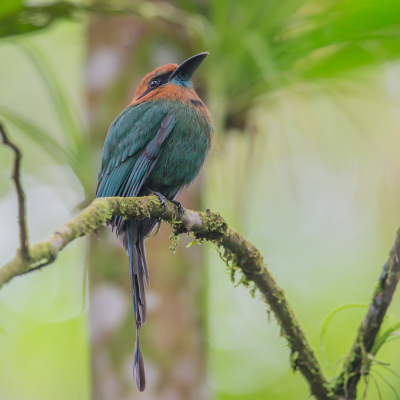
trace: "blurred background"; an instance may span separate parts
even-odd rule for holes
[[[195,87],[211,112],[215,129],[214,147],[198,180],[178,198],[186,208],[217,211],[260,249],[273,275],[284,289],[329,379],[335,376],[351,344],[400,223],[400,4],[398,0],[205,0],[69,2],[2,0],[0,7],[0,116],[10,135],[23,149],[22,179],[26,191],[31,242],[38,241],[74,216],[94,199],[103,143],[110,123],[132,99],[141,77],[161,64],[178,63],[204,50],[211,53],[195,74]],[[127,256],[109,229],[101,229],[97,236],[75,241],[63,251],[55,263],[37,272],[15,279],[0,291],[0,399],[5,400],[126,400],[130,399],[197,400],[308,400],[308,386],[300,374],[291,372],[288,348],[274,320],[257,294],[253,300],[246,288],[234,286],[214,247],[205,244],[186,248],[189,239],[183,236],[175,255],[169,252],[171,228],[164,223],[158,235],[145,242],[152,281],[147,291],[149,317],[140,334],[149,386],[140,395],[132,378],[132,358],[135,336]],[[370,379],[359,384],[359,398],[375,399],[398,400],[400,389],[400,347],[394,325],[400,318],[400,293],[396,294],[383,327],[394,331],[377,355]],[[0,148],[0,266],[14,256],[18,243],[16,195],[9,179],[12,155],[8,148]]]

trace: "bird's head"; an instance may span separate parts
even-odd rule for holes
[[[139,103],[158,98],[167,97],[168,91],[172,84],[176,87],[187,88],[192,88],[190,80],[193,74],[197,69],[201,63],[209,53],[203,52],[188,59],[179,65],[175,64],[167,64],[156,69],[144,77],[137,90],[134,98],[133,103]]]

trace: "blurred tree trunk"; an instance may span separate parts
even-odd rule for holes
[[[146,367],[147,388],[141,399],[199,400],[209,398],[205,381],[206,357],[206,295],[207,269],[203,267],[200,250],[196,247],[187,249],[182,242],[175,256],[169,250],[170,227],[162,226],[158,235],[146,241],[146,249],[152,285],[147,289],[148,321],[141,331],[141,345]],[[138,392],[132,377],[132,361],[135,337],[133,307],[130,292],[130,277],[128,267],[128,257],[110,230],[102,230],[97,238],[92,238],[89,245],[88,258],[90,269],[92,364],[93,399],[102,400],[133,399]],[[143,41],[149,29],[163,31],[160,22],[143,25],[142,21],[124,17],[93,17],[89,25],[87,64],[85,82],[89,110],[90,150],[97,161],[94,166],[93,177],[97,176],[102,147],[110,123],[131,101],[141,77],[159,64],[170,62],[176,57],[168,48]],[[186,207],[198,209],[199,183],[181,195],[180,200]],[[92,197],[97,182],[93,182]]]

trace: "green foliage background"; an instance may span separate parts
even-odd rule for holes
[[[121,86],[128,85],[162,62],[178,62],[204,49],[211,53],[198,72],[197,85],[210,109],[216,130],[215,141],[202,178],[201,204],[220,213],[260,249],[287,296],[321,361],[318,339],[323,320],[334,309],[345,304],[367,303],[400,221],[399,149],[400,53],[400,3],[394,0],[340,1],[273,0],[235,1],[211,0],[204,2],[177,0],[171,3],[141,2],[124,3],[124,14],[146,28],[135,47],[135,71],[115,77]],[[24,148],[23,179],[28,198],[28,218],[32,242],[41,239],[76,213],[78,203],[92,200],[102,146],[88,135],[83,76],[89,16],[119,14],[123,3],[48,3],[38,10],[28,3],[8,0],[0,4],[0,114],[14,139]],[[0,398],[5,399],[90,399],[89,344],[87,322],[88,295],[84,240],[68,246],[53,266],[14,281],[0,292]],[[213,399],[233,400],[278,399],[303,400],[309,396],[304,378],[290,370],[286,345],[274,321],[269,321],[262,301],[252,299],[243,287],[233,288],[215,249],[203,246],[203,268],[210,268],[208,298],[208,377],[206,390]],[[346,353],[365,311],[360,307],[342,311],[333,317],[323,341],[326,357],[325,373],[332,378]],[[17,246],[16,205],[12,187],[8,179],[12,154],[0,148],[0,264],[11,258]],[[398,398],[379,373],[399,392],[399,378],[377,362],[375,375],[383,400]],[[400,350],[394,334],[376,356],[400,375]],[[118,101],[119,86],[115,84],[103,106],[103,118],[109,124],[115,116],[113,108]],[[399,297],[396,293],[385,328],[400,318]],[[380,398],[373,380],[369,381],[367,399]],[[121,380],[139,398],[127,373],[120,370]],[[173,269],[173,255],[166,266]],[[359,397],[364,393],[360,384]]]

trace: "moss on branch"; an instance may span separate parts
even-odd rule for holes
[[[242,274],[238,282],[259,290],[269,308],[273,313],[281,329],[281,334],[286,340],[290,349],[290,362],[294,371],[299,370],[307,380],[312,395],[319,400],[346,400],[355,399],[357,385],[361,377],[368,373],[368,355],[371,351],[383,319],[391,300],[400,276],[400,265],[399,260],[400,246],[399,233],[374,292],[370,308],[358,331],[354,344],[339,374],[332,382],[328,383],[321,370],[317,360],[285,296],[284,292],[278,285],[266,267],[262,255],[256,247],[228,225],[219,213],[186,210],[179,218],[179,209],[172,203],[167,201],[165,211],[157,196],[148,196],[135,198],[121,198],[115,197],[97,199],[72,220],[66,223],[42,241],[30,246],[28,250],[29,259],[19,250],[12,260],[0,269],[0,288],[16,276],[36,270],[54,262],[59,252],[69,243],[75,239],[93,233],[113,216],[120,216],[127,219],[141,219],[151,216],[157,217],[169,223],[174,231],[173,238],[182,233],[188,233],[194,237],[193,243],[200,243],[206,240],[214,243],[220,255],[230,270],[233,281],[237,272]]]
[[[288,342],[291,352],[291,363],[294,370],[299,370],[307,380],[312,394],[319,400],[327,400],[329,396],[328,385],[322,373],[317,360],[286,299],[283,290],[279,287],[266,267],[262,256],[258,249],[235,230],[229,227],[220,214],[211,212],[196,212],[187,209],[179,219],[179,211],[173,203],[167,201],[166,210],[161,204],[156,196],[133,198],[121,198],[115,197],[97,199],[72,220],[63,225],[53,233],[43,240],[29,247],[30,260],[22,258],[19,253],[7,264],[0,269],[0,287],[7,283],[16,276],[25,274],[49,264],[55,260],[59,252],[69,243],[75,239],[90,234],[95,231],[114,215],[129,219],[141,219],[151,216],[158,217],[172,225],[176,234],[188,233],[194,236],[194,242],[211,241],[216,245],[222,258],[233,272],[240,270],[243,275],[240,282],[249,285],[252,281],[260,291],[265,301],[269,306],[281,328],[282,335]]]
[[[335,394],[346,400],[354,400],[357,396],[357,386],[360,379],[364,376],[368,376],[371,363],[369,356],[372,350],[377,336],[388,308],[391,302],[400,277],[400,263],[399,259],[400,249],[400,230],[399,230],[394,244],[390,252],[389,257],[384,265],[373,293],[371,303],[366,315],[358,330],[352,347],[335,381],[333,390]]]

